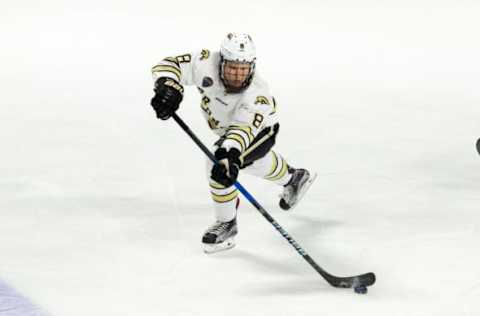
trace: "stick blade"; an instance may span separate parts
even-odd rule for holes
[[[365,286],[365,287],[373,285],[376,281],[376,277],[374,273],[370,272],[361,275],[349,277],[341,277],[329,276],[325,278],[332,286],[340,288],[352,288],[360,286]]]

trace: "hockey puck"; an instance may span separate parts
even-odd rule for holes
[[[476,146],[477,151],[480,155],[480,137],[477,141]]]
[[[363,286],[356,286],[358,287],[354,287],[354,289],[355,293],[360,294],[366,294],[368,291],[367,287]]]

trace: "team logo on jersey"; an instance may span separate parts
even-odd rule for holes
[[[257,96],[255,103],[256,104],[266,104],[266,105],[270,104],[270,103],[266,97],[262,96]]]
[[[210,51],[206,49],[202,49],[201,53],[200,60],[204,60],[209,58],[210,54]]]
[[[207,76],[208,77],[204,77],[202,81],[202,87],[206,88],[212,86],[213,84],[213,79]]]

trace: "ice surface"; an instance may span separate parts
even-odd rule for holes
[[[478,38],[480,7],[477,1],[264,1],[240,2],[92,1],[71,2],[47,0],[0,3],[0,278],[52,315],[64,316],[91,315],[247,316],[268,315],[471,316],[480,314],[480,157],[474,149],[480,134],[480,42]],[[285,213],[277,207],[279,188],[245,175],[240,181],[320,265],[335,275],[350,275],[374,271],[378,281],[365,296],[329,287],[244,199],[240,213],[237,246],[230,251],[206,257],[201,248],[201,234],[214,221],[204,172],[205,158],[174,122],[157,121],[148,103],[153,91],[149,67],[164,57],[203,48],[215,49],[227,31],[249,31],[258,45],[258,68],[269,82],[278,102],[282,127],[277,148],[293,165],[315,169],[320,175],[301,204],[291,213]],[[199,113],[199,97],[195,88],[189,88],[179,113],[207,145],[215,141]]]

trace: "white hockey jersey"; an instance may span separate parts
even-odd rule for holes
[[[169,77],[175,79],[185,86],[195,85],[202,95],[201,104],[201,111],[209,126],[216,134],[225,138],[222,146],[228,149],[234,147],[243,152],[249,145],[260,131],[266,127],[273,126],[277,121],[276,104],[267,84],[256,71],[249,87],[240,93],[227,93],[220,77],[219,67],[220,63],[220,55],[218,51],[214,52],[205,49],[200,52],[172,57],[167,57],[152,68],[154,82],[160,77]]]

